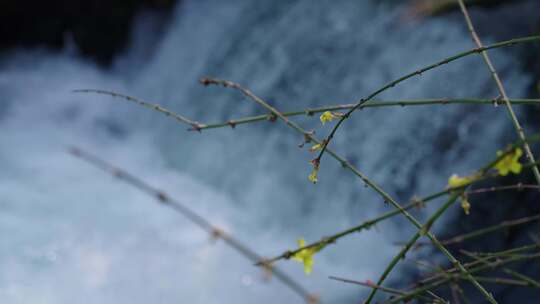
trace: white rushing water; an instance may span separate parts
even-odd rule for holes
[[[296,246],[295,240],[301,236],[310,241],[354,225],[390,208],[327,156],[323,160],[318,185],[308,183],[310,153],[297,147],[302,138],[280,124],[263,123],[231,129],[208,130],[199,134],[153,112],[103,96],[73,94],[70,90],[82,88],[110,89],[158,102],[200,122],[214,122],[265,112],[235,92],[220,88],[201,88],[196,79],[206,75],[239,81],[283,111],[326,104],[351,102],[399,75],[472,46],[463,26],[443,19],[414,22],[402,20],[402,11],[370,1],[186,1],[179,8],[162,39],[157,39],[149,18],[140,18],[131,49],[117,60],[112,71],[103,71],[69,50],[57,55],[41,50],[18,50],[0,59],[0,295],[1,303],[301,303],[301,299],[278,282],[265,283],[259,270],[222,243],[213,244],[205,233],[138,191],[67,155],[65,148],[74,144],[122,167],[170,193],[255,248],[261,255],[270,256]],[[446,106],[442,107],[369,109],[356,113],[336,137],[333,145],[370,177],[401,200],[442,188],[451,172],[467,173],[492,156],[509,125],[502,111],[489,107]],[[316,256],[314,274],[305,276],[299,263],[283,262],[279,266],[328,303],[359,301],[360,289],[328,280],[328,275],[374,280],[398,249],[391,244],[411,235],[410,224],[399,219],[347,238]],[[484,66],[478,58],[470,58],[446,66],[392,89],[381,98],[492,97],[496,95]],[[513,97],[523,93],[529,79],[511,66],[517,61],[501,51],[493,54]],[[301,117],[297,121],[323,136],[329,127],[322,128],[316,118]]]

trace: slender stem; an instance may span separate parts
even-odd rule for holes
[[[329,237],[325,237],[318,241],[300,248],[293,250],[287,250],[282,254],[271,259],[258,261],[257,265],[262,266],[266,263],[272,263],[281,259],[288,259],[295,254],[305,249],[318,246],[322,244],[329,244],[334,243],[339,239],[350,234],[366,229],[381,221],[401,213],[399,209],[385,213],[378,217],[367,221],[361,224],[335,234]],[[129,101],[136,101],[135,103],[142,105],[171,117],[184,117],[158,105],[147,103],[151,106],[146,106],[140,99],[130,96],[113,92],[101,90],[77,90],[77,92],[106,94],[115,97],[121,97]],[[460,189],[464,187],[459,187],[455,188],[451,188],[432,194],[420,199],[415,200],[409,204],[402,208],[408,210],[415,207],[420,208],[424,204],[449,193],[451,191]],[[385,106],[385,103],[389,105],[409,105],[409,103],[413,103],[412,105],[426,104],[431,102],[438,101],[445,105],[447,99],[438,100],[434,100],[393,101],[371,104],[366,104],[362,106],[368,107]],[[317,112],[328,110],[354,106],[355,105],[340,105],[313,109],[308,109],[304,111],[281,113],[285,116],[290,116],[308,113]],[[473,99],[468,99],[458,100],[456,99],[449,102],[462,103],[491,103],[491,100]],[[514,101],[519,104],[537,104],[540,100],[530,99],[520,99]],[[534,142],[540,140],[540,133],[527,138],[526,142]],[[508,154],[514,148],[522,145],[524,141],[519,140],[506,150]],[[491,167],[507,154],[503,154],[483,168]],[[255,116],[251,118],[264,119],[271,119],[274,114]],[[482,181],[488,178],[492,178],[498,175],[485,175],[474,182]],[[213,126],[209,125],[198,124],[198,131]],[[532,164],[527,164],[523,168],[530,168]],[[176,119],[183,124],[187,122]],[[226,123],[221,126],[230,125]],[[534,164],[540,164],[540,162],[535,162]],[[247,120],[252,119],[247,116]],[[155,109],[162,109],[163,111]],[[189,130],[196,130],[194,128]]]
[[[402,213],[397,209],[382,214],[376,217],[363,222],[360,224],[334,234],[330,236],[321,238],[320,240],[299,248],[292,250],[285,250],[282,254],[266,260],[258,262],[257,265],[262,265],[265,263],[273,263],[279,260],[285,259],[289,259],[296,254],[306,249],[320,246],[321,245],[334,244],[340,239],[353,233],[369,229],[374,225],[382,221]],[[422,198],[414,199],[408,204],[403,206],[403,209],[408,210],[415,208],[422,208],[425,204],[454,191],[460,190],[475,183],[496,177],[499,175],[486,175],[470,183],[460,187],[450,188],[431,194]],[[532,167],[532,164],[523,165],[523,168],[528,168]],[[540,164],[540,161],[536,161],[535,164]]]
[[[235,119],[231,119],[225,122],[206,124],[196,122],[174,112],[159,104],[147,102],[132,96],[116,92],[98,89],[81,89],[72,91],[78,93],[92,93],[108,95],[114,97],[119,97],[151,109],[176,120],[184,124],[191,126],[190,131],[199,131],[209,129],[228,127],[234,128],[238,125],[272,120],[273,115],[269,114],[250,116]],[[399,100],[391,101],[379,101],[376,103],[365,104],[362,108],[371,108],[401,106],[399,107],[412,106],[445,105],[456,105],[460,104],[473,105],[491,105],[495,103],[500,103],[503,101],[496,99],[475,99],[471,98],[461,99],[451,99],[442,98],[438,99]],[[355,104],[341,104],[339,105],[332,105],[293,111],[289,112],[283,112],[284,117],[304,115],[309,116],[327,111],[334,111],[351,109]],[[540,105],[540,99],[512,99],[510,102],[517,105],[530,105],[535,106]]]
[[[493,186],[493,187],[477,189],[469,191],[466,192],[467,195],[471,195],[485,193],[502,191],[511,190],[521,191],[525,189],[527,189],[540,190],[540,186],[536,185],[530,185],[519,183],[515,185],[499,186]]]
[[[520,124],[515,114],[504,86],[486,50],[481,50],[481,54],[495,82],[501,96],[501,97],[505,104],[508,112],[518,136],[521,140],[525,140],[526,136],[524,130]],[[465,19],[470,33],[475,43],[478,48],[484,48],[483,44],[480,38],[477,34],[467,9],[463,1],[464,0],[457,0]],[[525,153],[532,164],[535,161],[534,156],[529,145],[525,141],[524,145]],[[537,167],[535,165],[532,170],[538,185],[540,185],[540,173]]]
[[[397,295],[402,295],[406,294],[405,292],[397,289],[381,286],[369,281],[364,282],[350,279],[333,276],[329,276],[329,279],[341,282],[346,283],[357,285],[374,289],[377,289],[390,294]],[[431,300],[431,298],[420,295],[419,297],[425,300]],[[433,297],[437,298],[437,296],[433,294]]]
[[[363,282],[344,278],[333,276],[329,276],[329,279],[342,282],[347,283],[353,284],[379,290],[392,294],[396,294],[401,295],[405,294],[405,292],[397,289],[381,286],[370,282]]]
[[[75,93],[93,93],[107,95],[114,97],[119,97],[123,99],[159,112],[165,115],[173,118],[179,122],[189,125],[192,129],[196,130],[200,130],[204,125],[197,122],[189,119],[165,108],[158,104],[152,103],[127,95],[111,91],[104,90],[98,89],[80,89],[72,91]]]
[[[517,285],[528,286],[536,288],[540,288],[540,283],[539,283],[535,280],[529,277],[512,270],[507,268],[502,268],[502,271],[510,275],[515,278],[517,278],[516,282],[520,282],[515,285]],[[477,261],[488,266],[492,265],[486,261],[486,260],[479,257],[477,255],[466,252],[464,252],[464,254]]]
[[[447,283],[454,278],[452,277],[451,279],[447,278],[443,278],[439,280],[429,284],[424,284],[416,289],[413,290],[405,295],[400,296],[396,297],[384,303],[390,304],[394,304],[409,300],[416,297],[421,294],[427,291],[427,290],[431,290],[437,287]],[[501,266],[506,264],[518,262],[528,260],[536,259],[540,258],[540,253],[536,253],[536,254],[512,256],[504,260],[499,260],[493,265],[482,265],[474,267],[469,269],[469,273],[474,274],[487,269],[491,269],[493,266]]]
[[[372,181],[349,162],[331,150],[327,151],[345,167],[351,171],[363,181],[367,185],[373,189],[378,193],[388,202],[401,212],[422,234],[426,234],[439,250],[470,279],[474,286],[477,288],[489,298],[489,294],[485,290],[473,277],[467,274],[467,271],[461,264],[436,238],[429,230],[432,222],[427,227],[423,226],[395,200],[379,186]],[[278,118],[285,122],[291,128],[304,135],[304,137],[321,145],[322,142],[318,140],[309,132],[305,130],[297,124],[290,120],[276,109],[247,89],[238,84],[231,81],[207,78],[202,78],[201,83],[206,86],[209,85],[220,85],[226,88],[232,88],[238,90],[243,94],[264,108],[268,110]],[[323,144],[323,148],[327,145]],[[369,301],[365,303],[370,304]],[[494,300],[492,303],[496,303]]]
[[[493,99],[424,99],[420,100],[408,100],[386,101],[380,101],[373,103],[366,104],[361,108],[393,107],[397,106],[401,107],[412,106],[446,105],[457,105],[461,104],[472,105],[491,105],[501,101]],[[238,125],[264,121],[271,121],[273,116],[268,114],[264,115],[258,115],[239,118],[235,119],[231,119],[225,122],[205,124],[201,124],[197,130],[213,129],[227,127],[234,128]],[[327,111],[334,111],[351,109],[355,104],[341,104],[339,105],[324,106],[315,108],[308,108],[304,110],[299,110],[281,113],[286,117],[303,115],[310,116]],[[540,99],[512,99],[510,103],[518,105],[540,105]]]
[[[326,144],[322,148],[320,153],[317,158],[318,162],[320,163],[322,157],[328,148],[329,145],[336,132],[344,121],[350,117],[354,111],[369,103],[377,96],[381,93],[414,76],[422,75],[423,73],[441,66],[464,57],[481,52],[486,50],[509,46],[521,43],[540,41],[540,35],[533,36],[518,38],[496,43],[488,46],[477,48],[462,52],[444,59],[403,76],[386,84],[370,94],[366,97],[359,100],[354,107],[347,111],[338,121],[325,140]]]
[[[412,247],[417,240],[428,232],[433,224],[457,199],[461,194],[462,191],[453,193],[446,203],[437,210],[428,220],[425,225],[423,225],[421,229],[417,231],[414,235],[406,244],[398,254],[393,258],[380,277],[376,285],[382,285],[382,284],[390,273],[400,260],[405,258],[406,254]],[[378,289],[372,289],[367,299],[364,303],[368,304],[372,301]]]
[[[490,259],[495,259],[496,261],[501,258],[506,258],[519,256],[523,256],[523,252],[534,250],[535,253],[540,247],[540,243],[534,243],[510,249],[497,252],[485,253],[472,253],[461,249],[459,253],[466,255],[470,254],[474,254],[481,257],[482,260],[487,261]],[[434,281],[436,281],[442,277],[446,277],[450,274],[457,272],[457,268],[453,267],[445,271],[441,271],[441,274],[437,274],[433,276],[420,280],[417,285],[426,285]],[[475,267],[482,264],[482,261],[478,261],[470,262],[463,265],[468,268]]]
[[[487,227],[482,228],[468,233],[463,234],[441,241],[442,244],[447,245],[451,245],[463,242],[472,239],[507,228],[533,222],[540,221],[540,214],[537,215],[519,218],[519,219],[504,221],[498,224]],[[432,243],[426,242],[418,243],[416,245],[429,245]]]
[[[115,177],[133,186],[143,192],[151,196],[164,205],[169,207],[183,216],[193,223],[209,233],[214,238],[221,239],[228,245],[248,259],[254,262],[258,261],[262,259],[256,252],[227,233],[187,207],[183,204],[175,200],[162,191],[147,184],[139,178],[104,161],[95,156],[76,148],[74,148],[69,151],[72,155],[87,162],[96,167],[110,173]],[[311,304],[316,303],[316,297],[308,292],[300,285],[287,275],[274,267],[270,265],[265,265],[265,270],[270,272],[288,287],[302,297],[306,302]]]
[[[528,286],[529,286],[540,289],[540,283],[536,280],[528,276],[522,274],[513,270],[507,268],[503,268],[503,272],[504,272],[516,278],[526,282]]]
[[[523,286],[528,286],[527,282],[526,282],[522,280],[514,280],[505,278],[501,278],[497,277],[496,278],[490,277],[486,277],[476,276],[477,280],[481,282],[509,285],[518,286],[525,287]]]

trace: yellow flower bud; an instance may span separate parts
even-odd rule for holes
[[[314,167],[311,173],[308,177],[308,178],[311,182],[315,184],[316,182],[317,184],[318,178],[317,179],[318,172],[318,167]]]
[[[461,206],[464,211],[465,214],[468,215],[470,214],[470,211],[471,205],[467,199],[468,198],[464,197],[461,202]]]
[[[519,174],[522,170],[522,166],[519,160],[523,153],[520,148],[516,148],[514,151],[508,154],[503,157],[495,164],[495,168],[501,176],[506,176],[510,172],[515,174]],[[503,155],[503,151],[498,151],[497,156]]]
[[[329,111],[325,111],[320,117],[320,119],[323,125],[328,121],[329,122],[330,122],[334,119],[338,117],[338,116]]]

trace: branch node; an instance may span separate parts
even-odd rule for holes
[[[166,204],[170,202],[168,197],[164,192],[160,191],[157,192],[157,197],[160,202]]]
[[[271,114],[270,112],[267,116],[267,120],[271,122],[275,122],[277,119],[278,118],[276,114],[272,112]]]

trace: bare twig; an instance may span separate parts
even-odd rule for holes
[[[490,226],[486,227],[467,233],[463,234],[441,241],[442,244],[447,245],[453,245],[491,233],[504,229],[533,222],[540,221],[540,214],[536,214],[538,215],[523,217],[518,219],[512,220],[504,221],[495,225]],[[430,245],[430,242],[419,242],[415,244],[417,247],[422,246]],[[399,245],[403,245],[405,243],[396,243]]]
[[[405,294],[405,292],[397,289],[381,286],[374,283],[370,281],[365,281],[365,282],[348,279],[334,276],[329,276],[329,279],[342,282],[347,283],[353,284],[379,290],[392,294],[396,294],[401,295]]]
[[[514,282],[510,280],[506,280],[506,282],[510,282],[509,284],[533,287],[536,288],[540,288],[540,284],[535,280],[529,277],[517,272],[507,268],[502,268],[502,271],[508,274],[517,279],[518,280],[513,280]],[[464,251],[462,251],[464,254],[475,260],[480,262],[481,263],[491,267],[492,265],[485,260],[474,254]],[[499,279],[499,281],[502,281],[506,279],[504,279]]]
[[[262,260],[261,256],[223,230],[213,224],[178,201],[172,198],[162,191],[149,185],[137,177],[106,162],[93,155],[76,148],[72,148],[69,152],[74,156],[83,160],[98,168],[110,173],[115,177],[131,185],[154,198],[159,202],[177,212],[202,229],[206,231],[215,239],[221,239],[229,246],[248,259],[254,262]],[[271,272],[274,276],[288,287],[299,295],[309,304],[317,303],[316,297],[308,292],[300,285],[287,275],[269,264],[264,266],[265,270]]]
[[[158,104],[150,103],[134,97],[127,95],[111,91],[96,89],[79,89],[72,92],[79,93],[93,93],[106,95],[114,97],[119,97],[123,99],[143,106],[161,113],[165,115],[173,118],[177,121],[188,125],[192,127],[188,130],[195,130],[200,131],[205,125],[189,119],[176,113],[169,110],[163,107]]]
[[[446,277],[439,275],[430,278],[429,282],[421,282],[419,287],[409,292],[405,295],[398,296],[386,302],[388,304],[395,304],[410,300],[427,291],[428,290],[432,290],[453,280],[455,277],[460,278],[460,274]],[[498,259],[494,263],[487,265],[478,262],[468,263],[464,265],[472,275],[482,271],[491,269],[494,267],[499,267],[507,264],[531,260],[535,260],[540,258],[540,253],[534,253],[536,254],[520,255],[511,256],[505,259]],[[456,272],[458,268],[454,268],[450,270],[446,273]],[[484,282],[486,278],[480,278]],[[503,283],[499,281],[491,283]],[[472,265],[478,265],[473,267]]]
[[[515,185],[499,186],[497,186],[472,190],[466,192],[467,195],[471,195],[485,193],[502,191],[511,190],[521,191],[525,189],[527,189],[540,190],[540,186],[536,185],[531,185],[519,183]]]
[[[540,35],[536,36],[533,36],[513,39],[493,44],[488,46],[476,48],[468,51],[462,52],[437,62],[405,75],[386,84],[370,94],[366,97],[359,100],[354,107],[347,111],[338,121],[325,140],[327,144],[323,146],[316,160],[320,163],[322,157],[326,151],[333,137],[343,122],[351,116],[353,112],[365,105],[373,101],[373,99],[381,93],[412,77],[421,75],[425,72],[470,55],[479,53],[487,50],[514,45],[518,43],[523,43],[536,41],[540,41]]]
[[[492,105],[495,103],[501,103],[502,101],[498,99],[422,99],[420,100],[408,100],[386,101],[378,101],[374,103],[369,103],[362,106],[361,109],[366,108],[393,107],[425,106],[442,105]],[[227,127],[235,128],[238,125],[264,121],[273,121],[273,114],[267,114],[265,115],[258,115],[232,119],[225,122],[201,124],[199,130],[211,129]],[[334,111],[351,109],[355,104],[341,104],[339,105],[324,106],[315,108],[308,108],[304,110],[299,110],[287,112],[283,112],[283,115],[288,117],[304,115],[309,116],[327,111]],[[530,105],[535,106],[540,105],[540,99],[512,99],[510,103],[518,105]]]
[[[419,222],[394,199],[380,187],[368,178],[355,167],[333,151],[328,150],[330,154],[344,166],[350,170],[366,184],[378,193],[388,202],[397,209],[416,227],[421,235],[426,235],[443,254],[449,259],[452,264],[456,265],[471,282],[475,287],[488,296],[487,291],[470,275],[468,275],[467,271],[461,264],[437,239],[429,230],[432,225],[439,215],[435,216],[424,225]],[[293,129],[312,141],[325,147],[327,143],[318,140],[310,133],[289,119],[276,109],[247,89],[238,84],[231,81],[208,78],[203,78],[200,82],[204,85],[220,85],[228,88],[232,88],[238,90],[243,94],[275,115]],[[483,176],[490,167],[487,166],[481,170],[479,175]],[[376,289],[375,288],[366,303],[369,304],[370,300],[373,296]],[[379,285],[383,283],[385,276],[383,276],[381,281],[378,282]],[[314,160],[314,162],[318,168],[318,159]],[[390,272],[395,264],[389,267]],[[456,200],[454,199],[448,206]]]

